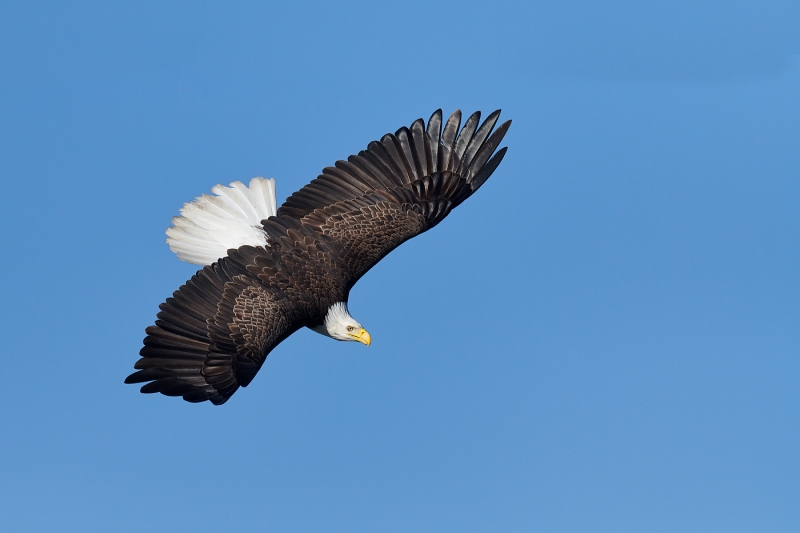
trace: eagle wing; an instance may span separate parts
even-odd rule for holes
[[[303,235],[297,234],[293,243],[288,235],[270,248],[246,246],[230,251],[228,256],[200,270],[161,305],[155,325],[146,328],[147,336],[135,367],[138,371],[127,377],[125,383],[146,383],[140,390],[145,393],[159,392],[169,396],[181,396],[189,402],[209,401],[218,405],[224,403],[241,386],[248,386],[273,348],[315,316],[314,296],[291,280],[292,274],[307,275],[305,271],[287,268],[287,264],[315,264],[311,257],[329,252],[323,243],[307,242]],[[329,265],[334,272],[337,266]]]
[[[351,273],[348,283],[348,289],[374,265],[403,242],[435,226],[457,206],[476,191],[491,175],[505,156],[506,147],[495,152],[512,122],[508,120],[493,131],[500,114],[499,110],[490,114],[479,127],[481,112],[473,113],[460,129],[461,111],[454,112],[442,126],[442,112],[437,109],[426,124],[422,119],[370,143],[366,150],[323,170],[322,174],[288,198],[277,211],[278,219],[293,219],[337,242],[341,248],[341,258]]]

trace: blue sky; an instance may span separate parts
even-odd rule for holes
[[[800,242],[800,6],[795,2],[426,2],[275,5],[233,2],[48,3],[10,1],[0,5],[0,213],[4,400],[0,405],[0,521],[6,531],[474,531],[787,532],[800,530]],[[195,271],[168,251],[163,232],[182,204],[219,183],[275,176],[281,200],[338,159],[440,107],[446,112],[500,109],[515,122],[506,138],[508,156],[486,186],[434,230],[404,245],[371,271],[351,293],[350,310],[374,337],[370,348],[300,331],[273,352],[253,383],[221,407],[193,405],[123,385],[159,304]]]

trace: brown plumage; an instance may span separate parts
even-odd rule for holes
[[[271,350],[299,328],[321,326],[329,308],[337,302],[347,302],[351,287],[374,265],[403,242],[435,226],[488,179],[503,158],[506,148],[494,153],[510,125],[508,120],[491,133],[501,112],[495,111],[478,127],[480,112],[473,113],[459,131],[461,112],[452,113],[442,128],[442,113],[438,109],[425,126],[423,119],[371,143],[362,152],[323,170],[322,174],[287,199],[275,216],[261,222],[268,237],[268,246],[243,246],[201,270],[161,305],[155,325],[149,327],[135,372],[126,378],[126,383],[145,383],[141,392],[180,396],[191,402],[224,403],[241,386],[248,386]]]

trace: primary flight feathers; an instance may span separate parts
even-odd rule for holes
[[[492,112],[479,127],[480,113],[476,112],[461,126],[461,111],[456,111],[443,123],[441,110],[436,111],[426,124],[422,119],[368,144],[367,149],[324,169],[322,174],[288,198],[276,211],[274,180],[253,179],[248,187],[239,182],[212,188],[216,196],[205,195],[186,205],[168,230],[168,244],[182,260],[205,266],[161,305],[155,324],[147,328],[141,355],[126,383],[144,383],[141,392],[180,396],[191,402],[225,403],[240,386],[248,386],[273,348],[303,326],[335,339],[371,344],[371,336],[349,313],[347,306],[350,289],[370,268],[403,242],[435,226],[491,176],[507,150],[497,149],[510,124],[510,120],[495,128],[500,112]]]

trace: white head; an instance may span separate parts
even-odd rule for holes
[[[312,329],[319,333],[340,341],[357,341],[369,346],[371,343],[371,338],[369,334],[349,313],[345,302],[337,302],[329,308],[324,320],[324,325]]]

